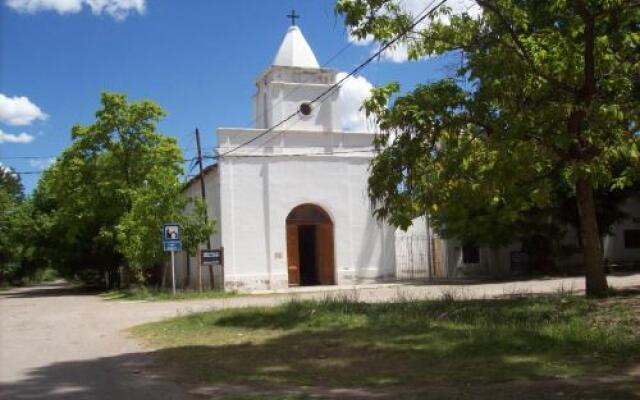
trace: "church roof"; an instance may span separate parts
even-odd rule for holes
[[[183,192],[189,188],[192,185],[200,180],[200,176],[199,174],[194,176],[186,182],[183,186],[181,191]],[[218,168],[218,164],[216,163],[208,166],[203,169],[203,174],[204,176],[208,176],[211,172],[216,170]]]
[[[279,66],[299,67],[314,68],[319,68],[319,65],[314,54],[298,26],[293,25],[289,27],[272,65]]]

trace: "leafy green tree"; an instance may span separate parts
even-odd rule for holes
[[[16,241],[16,231],[22,215],[21,210],[21,204],[24,198],[24,190],[19,176],[10,168],[0,165],[0,233],[0,274],[0,284],[4,284],[6,280],[10,280],[16,278],[19,273],[19,255],[22,242]]]
[[[50,257],[54,257],[67,275],[78,275],[87,279],[99,279],[105,271],[110,275],[109,283],[115,282],[117,268],[127,261],[120,250],[123,240],[118,240],[119,225],[142,197],[149,196],[150,186],[160,191],[155,198],[162,199],[162,195],[168,196],[163,201],[174,202],[175,191],[161,192],[175,183],[181,171],[182,155],[174,139],[167,137],[156,131],[157,122],[164,116],[163,110],[153,101],[128,102],[125,94],[103,93],[101,99],[102,107],[97,111],[95,123],[85,126],[77,125],[72,128],[73,143],[62,154],[54,165],[43,175],[36,193],[36,203],[42,213],[48,215],[49,222],[47,236],[50,240]],[[144,258],[139,251],[126,254],[137,254],[132,260],[134,264]],[[169,181],[166,185],[158,183],[160,175]],[[146,229],[155,229],[147,225]]]
[[[6,197],[15,200],[20,200],[24,199],[24,188],[22,184],[21,180],[19,176],[13,169],[0,164],[0,191],[2,191]]]
[[[196,256],[198,251],[198,246],[208,241],[212,234],[216,232],[216,221],[208,221],[208,217],[206,211],[206,204],[201,198],[185,200],[191,204],[189,211],[181,213],[176,220],[180,222],[182,227],[182,234],[183,250],[187,251],[189,255]]]
[[[7,282],[18,283],[33,279],[41,272],[46,270],[50,266],[42,262],[35,246],[37,234],[41,228],[40,223],[35,217],[33,199],[25,196],[20,177],[10,169],[0,168],[0,233],[0,285]]]
[[[376,89],[365,105],[366,111],[377,119],[383,132],[377,141],[379,153],[373,162],[369,188],[376,214],[400,226],[408,226],[412,217],[427,212],[433,216],[436,227],[453,236],[481,238],[488,242],[502,243],[525,225],[532,211],[550,209],[557,201],[555,188],[562,183],[568,185],[576,199],[588,295],[604,295],[607,290],[593,189],[613,191],[630,186],[638,172],[640,113],[640,5],[630,0],[558,0],[543,2],[535,0],[477,0],[482,15],[473,17],[467,13],[452,15],[445,3],[416,28],[414,20],[397,2],[388,0],[338,0],[337,7],[351,32],[360,39],[370,35],[382,43],[401,33],[413,60],[455,51],[464,53],[464,61],[457,71],[457,77],[469,81],[470,88],[463,88],[451,79],[418,86],[409,93],[400,94],[398,84],[392,84]]]
[[[167,222],[178,222],[182,228],[183,249],[194,255],[198,243],[205,241],[214,231],[214,222],[204,223],[204,207],[201,201],[196,201],[191,213],[185,212],[188,201],[186,197],[181,195],[182,186],[177,176],[162,168],[154,168],[149,173],[141,188],[134,193],[131,210],[124,214],[118,226],[118,249],[128,261],[131,281],[136,284],[141,284],[146,282],[154,269],[160,266],[165,257],[161,242],[163,224]]]

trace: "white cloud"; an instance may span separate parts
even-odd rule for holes
[[[54,163],[55,163],[56,159],[55,157],[51,158],[39,159],[33,158],[35,159],[30,159],[29,162],[30,166],[39,170],[44,170],[46,169]]]
[[[24,144],[29,143],[34,140],[34,137],[31,135],[23,132],[19,134],[14,134],[6,133],[0,130],[0,144],[5,143],[9,143]]]
[[[477,18],[482,14],[482,10],[475,0],[449,0],[443,6],[449,7],[451,11],[451,15],[458,15],[466,13],[473,18]],[[381,59],[393,62],[399,63],[407,61],[408,57],[408,46],[405,42],[400,42],[395,45],[390,47],[381,54]],[[424,0],[399,0],[400,7],[415,18],[421,15],[428,3]],[[370,45],[373,41],[373,37],[369,36],[360,40],[349,34],[349,41],[362,46]],[[448,23],[449,19],[449,15],[439,15],[438,20],[444,23]],[[425,28],[429,22],[427,18],[415,28],[418,29]],[[375,47],[372,51],[372,54],[378,51],[379,47]]]
[[[54,11],[60,14],[78,13],[87,5],[95,16],[105,13],[117,20],[122,21],[131,13],[136,12],[142,15],[145,11],[145,0],[6,0],[7,6],[19,12],[32,14],[42,11]]]
[[[19,175],[16,174],[15,169],[6,165],[1,162],[0,163],[0,171],[1,171],[6,174],[13,176],[19,179],[20,178]]]
[[[9,167],[5,165],[1,162],[0,163],[0,170],[4,172],[5,173],[13,173],[13,171]]]
[[[369,132],[373,130],[374,123],[366,119],[364,112],[360,110],[365,99],[369,97],[373,86],[367,79],[361,76],[352,76],[344,81],[340,87],[339,98],[339,105],[341,113],[341,121],[342,129],[346,131],[361,132]],[[344,78],[347,74],[341,71],[337,76],[338,81]]]
[[[22,96],[9,97],[1,93],[0,94],[0,122],[15,126],[31,124],[34,120],[45,120],[47,116],[38,106],[33,103],[26,97]]]

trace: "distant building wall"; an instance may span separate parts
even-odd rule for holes
[[[484,246],[476,247],[474,252],[473,246],[466,246],[457,239],[442,240],[442,247],[434,246],[434,242],[439,240],[434,232],[430,232],[431,240],[431,248],[429,244],[425,219],[421,217],[414,220],[412,226],[405,232],[399,230],[396,234],[397,274],[398,279],[438,279],[442,274],[433,273],[435,260],[441,259],[444,264],[444,276],[448,278],[496,278],[525,273],[536,272],[533,268],[533,260],[528,259],[529,255],[523,251],[522,242],[515,242],[507,246],[494,249]],[[631,198],[623,207],[623,211],[630,216],[612,227],[612,234],[603,237],[603,254],[608,263],[614,266],[640,266],[640,200]],[[573,271],[581,268],[584,260],[579,248],[580,244],[577,231],[568,226],[564,237],[557,245],[553,255],[557,270]]]
[[[210,239],[213,248],[218,248],[221,244],[220,205],[220,195],[219,174],[216,166],[209,166],[204,176],[207,205],[207,211],[209,219],[216,222],[216,228]],[[176,254],[176,283],[177,287],[185,289],[197,289],[198,277],[198,261],[195,255],[194,256],[188,255],[185,250]],[[199,178],[195,178],[188,183],[183,192],[183,195],[192,199],[201,199],[201,187]],[[207,266],[202,266],[202,282],[203,288],[207,289],[211,287],[210,270]],[[214,286],[221,282],[220,268],[213,268],[214,280]],[[192,203],[187,206],[186,212],[190,212],[194,209]],[[170,274],[168,279],[164,279],[170,286]],[[202,249],[207,248],[203,244]]]
[[[629,215],[629,218],[614,226],[612,230],[612,235],[605,236],[603,243],[604,256],[610,264],[631,265],[640,265],[640,201],[637,198],[627,201],[622,210]]]

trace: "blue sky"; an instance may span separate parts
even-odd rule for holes
[[[202,134],[205,153],[210,155],[215,144],[215,130],[219,127],[250,127],[253,119],[251,101],[255,78],[269,66],[290,23],[285,16],[294,8],[302,17],[298,23],[321,65],[349,42],[342,20],[334,14],[332,0],[211,1],[207,0],[99,0],[106,6],[92,10],[84,0],[3,0],[0,10],[0,92],[8,102],[24,97],[42,112],[30,121],[3,120],[0,108],[0,143],[0,162],[19,171],[38,171],[70,144],[70,129],[75,123],[86,124],[93,122],[101,91],[125,92],[132,100],[147,98],[158,102],[169,115],[158,125],[161,132],[177,137],[186,159],[195,155],[194,129],[198,127]],[[416,83],[438,79],[451,74],[458,57],[445,57],[417,62],[397,62],[381,60],[368,66],[361,75],[375,85],[398,79],[406,90]],[[372,46],[352,45],[328,66],[341,71],[349,71],[369,56]],[[28,192],[33,190],[39,174],[21,176]],[[118,3],[137,4],[138,9],[117,9]]]

